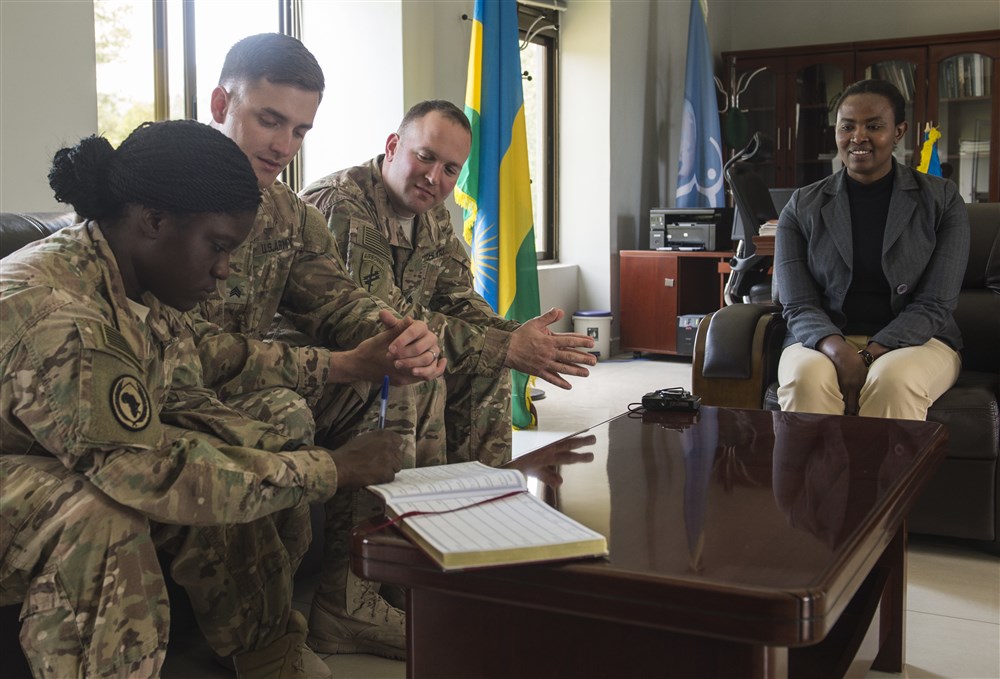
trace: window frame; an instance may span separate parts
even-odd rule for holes
[[[559,182],[558,152],[559,148],[559,106],[559,21],[560,9],[533,4],[525,4],[518,2],[519,31],[522,44],[526,41],[542,46],[546,53],[546,78],[547,88],[544,94],[546,137],[544,141],[546,157],[544,171],[547,190],[543,199],[545,223],[545,249],[536,252],[536,258],[541,263],[558,261],[559,247]],[[553,26],[554,29],[538,29],[542,26]]]
[[[170,116],[170,98],[168,72],[169,64],[167,49],[168,19],[167,0],[152,0],[154,7],[154,109],[156,121],[168,120]],[[185,118],[196,120],[198,115],[197,105],[196,28],[194,5],[195,0],[182,0],[183,64],[183,79],[184,87],[183,102]],[[275,32],[301,39],[303,10],[302,0],[274,0],[276,25]],[[278,178],[296,192],[302,190],[303,160],[304,149],[300,148]]]

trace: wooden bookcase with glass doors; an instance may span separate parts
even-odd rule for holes
[[[728,154],[743,147],[756,130],[768,135],[773,141],[774,155],[758,169],[773,188],[805,186],[840,169],[833,131],[836,100],[847,85],[864,78],[889,79],[901,89],[907,101],[908,133],[896,153],[897,161],[910,166],[918,166],[926,125],[933,124],[942,134],[937,146],[943,174],[956,182],[965,202],[1000,202],[1000,31],[981,32],[723,53],[723,73],[719,76],[729,92],[723,117],[723,134]]]

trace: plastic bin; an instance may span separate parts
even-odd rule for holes
[[[599,310],[579,310],[572,317],[574,324],[574,331],[579,334],[584,334],[593,338],[596,346],[589,352],[596,355],[599,360],[607,360],[610,356],[610,343],[612,316],[611,311]]]

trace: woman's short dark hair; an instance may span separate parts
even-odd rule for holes
[[[79,215],[88,219],[113,219],[119,216],[126,204],[136,204],[177,214],[208,212],[227,213],[256,210],[261,202],[261,193],[251,164],[238,145],[218,130],[189,119],[140,124],[115,150],[104,137],[90,136],[75,146],[61,149],[55,154],[48,181],[58,201],[71,204]]]
[[[892,104],[896,126],[906,121],[906,101],[897,87],[888,81],[875,79],[868,79],[853,83],[844,90],[838,99],[835,110],[839,112],[841,105],[847,97],[860,94],[876,94],[884,97]]]
[[[262,78],[274,84],[291,85],[307,91],[319,93],[321,100],[325,86],[324,74],[314,55],[297,38],[277,33],[262,33],[244,38],[233,45],[227,54],[220,74],[219,85],[229,88],[236,82],[255,84]]]
[[[402,134],[406,127],[415,121],[421,119],[432,112],[437,112],[446,118],[459,125],[471,135],[471,125],[464,111],[448,100],[435,99],[420,102],[411,107],[405,115],[398,128],[398,133]]]

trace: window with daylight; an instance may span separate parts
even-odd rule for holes
[[[94,0],[99,130],[115,147],[139,124],[145,121],[190,118],[206,123],[210,121],[209,96],[216,85],[226,53],[233,44],[243,37],[261,32],[280,32],[299,37],[298,22],[301,0],[244,0],[240,2],[196,2],[192,0]],[[301,164],[294,159],[282,178],[297,190],[296,175]]]
[[[557,126],[559,11],[553,8],[536,6],[532,4],[520,4],[518,8],[521,48],[522,78],[536,248],[538,261],[554,260],[558,257],[557,216]]]
[[[94,0],[98,121],[98,132],[109,140],[116,148],[132,130],[143,122],[155,119],[154,112],[155,89],[153,79],[154,65],[152,2],[118,2],[107,0]]]

